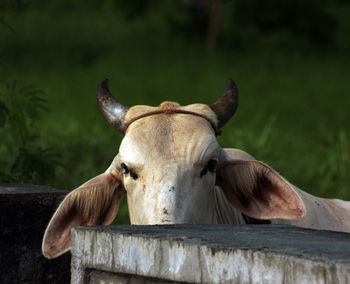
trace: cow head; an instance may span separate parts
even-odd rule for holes
[[[228,78],[224,95],[212,105],[196,104],[184,106],[171,102],[164,102],[159,107],[142,106],[126,107],[117,102],[110,93],[106,78],[99,85],[98,100],[100,110],[110,124],[125,135],[120,145],[119,152],[106,172],[92,179],[67,195],[52,218],[46,230],[43,242],[43,254],[49,258],[56,257],[71,248],[70,231],[72,227],[84,225],[106,225],[112,222],[118,210],[118,206],[123,193],[127,194],[131,224],[215,223],[217,215],[214,201],[216,186],[220,187],[231,204],[243,213],[254,218],[263,219],[281,218],[294,219],[302,217],[305,213],[304,205],[295,191],[283,178],[265,164],[257,161],[232,160],[217,142],[216,137],[220,129],[235,113],[238,103],[238,91],[234,82]]]

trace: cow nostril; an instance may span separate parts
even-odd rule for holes
[[[172,185],[169,189],[169,192],[175,191],[175,187],[173,186]]]
[[[168,215],[169,214],[167,209],[165,208],[163,208],[163,213]]]

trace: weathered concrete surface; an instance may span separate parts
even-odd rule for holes
[[[239,226],[217,225],[164,225],[162,226],[138,226],[82,227],[73,229],[72,272],[72,283],[103,283],[104,278],[108,284],[113,278],[113,273],[120,273],[157,278],[174,281],[198,283],[350,283],[350,234],[336,232],[312,230],[280,225],[251,225]],[[95,270],[94,278],[89,278],[87,272],[91,269]],[[102,271],[103,278],[99,281],[97,270]]]
[[[90,284],[104,284],[108,283],[129,284],[158,284],[162,283],[169,284],[184,283],[182,282],[170,281],[162,279],[159,279],[147,277],[142,277],[135,275],[121,274],[110,272],[101,271],[95,270],[89,270],[86,274],[85,281]]]
[[[42,257],[41,248],[42,238],[46,227],[57,206],[67,193],[67,191],[60,191],[41,186],[31,185],[6,184],[0,183],[0,262],[1,266],[0,271],[0,283],[70,283],[70,253],[50,261]]]

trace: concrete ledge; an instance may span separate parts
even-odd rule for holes
[[[57,190],[42,186],[23,184],[8,184],[0,183],[0,261],[1,265],[0,274],[0,283],[65,283],[69,283],[70,279],[70,254],[66,254],[56,259],[49,261],[42,256],[41,249],[41,243],[45,229],[51,217],[55,211],[58,205],[67,193],[67,191]]]
[[[148,277],[169,281],[197,283],[350,283],[350,234],[326,231],[319,231],[279,225],[251,225],[239,226],[217,225],[165,225],[163,226],[139,226],[83,227],[73,229],[72,268],[72,283],[109,283],[117,280],[124,284],[118,277],[136,277],[139,282],[134,283],[154,283]]]

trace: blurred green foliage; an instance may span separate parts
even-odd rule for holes
[[[222,1],[216,50],[207,50],[205,46],[210,12],[206,1],[138,1],[106,0],[46,1],[39,0],[32,2],[18,2],[19,6],[6,6],[0,13],[5,25],[0,25],[0,93],[9,92],[5,84],[14,80],[34,84],[44,91],[41,95],[50,111],[38,120],[40,138],[29,144],[41,146],[35,151],[31,148],[30,153],[42,160],[50,160],[51,153],[43,150],[49,147],[61,156],[52,155],[52,159],[65,167],[54,166],[56,179],[44,178],[52,187],[72,189],[105,170],[117,153],[122,136],[105,122],[98,110],[96,102],[96,86],[103,77],[110,77],[110,90],[120,102],[129,106],[137,104],[157,105],[165,100],[177,101],[184,105],[195,102],[212,103],[222,94],[226,77],[232,77],[238,85],[240,93],[240,105],[234,118],[224,127],[222,136],[218,138],[221,146],[239,148],[268,163],[299,188],[316,195],[350,200],[349,176],[350,94],[350,38],[350,1],[320,1],[316,0],[294,1]],[[30,156],[27,151],[10,154],[6,148],[9,142],[1,136],[1,170],[13,177],[12,166],[18,155]],[[9,127],[7,113],[9,106],[2,100],[0,104],[0,124]],[[124,199],[117,223],[127,223],[127,207]],[[0,1],[0,7],[13,1]],[[7,137],[13,136],[7,127]],[[26,163],[18,161],[23,169]]]
[[[15,81],[7,84],[4,92],[0,92],[0,132],[1,136],[0,155],[0,177],[2,181],[9,182],[25,183],[48,184],[54,182],[56,168],[61,165],[58,154],[55,150],[48,147],[44,147],[40,145],[38,123],[40,120],[40,115],[42,111],[47,111],[45,100],[40,97],[41,91],[32,86],[26,86],[19,88]]]

